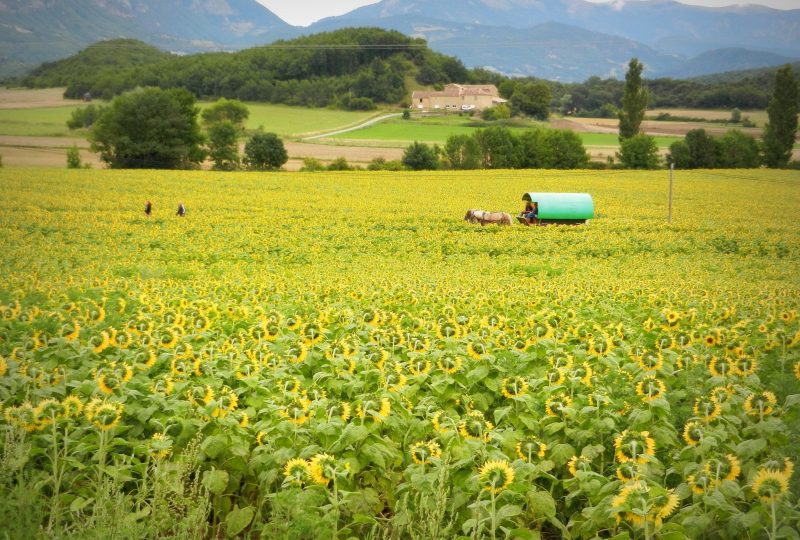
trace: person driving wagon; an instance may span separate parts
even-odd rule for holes
[[[538,224],[538,203],[536,202],[527,201],[524,210],[520,214],[520,222],[524,223],[525,225]]]

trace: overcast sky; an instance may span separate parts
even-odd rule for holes
[[[325,17],[344,14],[360,6],[377,3],[378,0],[257,0],[288,23],[297,26],[306,26]],[[681,0],[682,3],[709,6],[722,6],[740,3],[759,4],[781,9],[800,9],[800,0],[755,0],[739,2],[728,0]],[[608,0],[589,0],[597,2],[610,1]]]

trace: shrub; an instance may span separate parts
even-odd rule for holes
[[[330,171],[348,171],[353,170],[353,167],[347,162],[346,158],[342,157],[338,157],[329,164],[326,169]]]
[[[402,115],[402,119],[407,120],[409,120],[411,117],[410,111],[407,109],[403,111]]]
[[[752,137],[738,130],[730,130],[724,136],[719,139],[719,166],[725,168],[754,168],[759,167],[761,162],[760,149],[758,142]]]
[[[312,157],[307,157],[303,159],[303,164],[299,171],[304,172],[315,172],[327,170],[325,166],[320,160]]]
[[[416,141],[405,149],[402,159],[402,163],[412,170],[434,170],[438,168],[438,153],[436,148],[433,148],[424,143]]]
[[[82,163],[78,146],[74,145],[68,149],[66,154],[67,162],[67,168],[72,169],[77,169],[82,167]]]
[[[655,169],[659,167],[660,161],[658,153],[658,148],[654,137],[644,134],[640,134],[624,140],[621,142],[620,149],[618,156],[623,167],[629,169]]]
[[[279,168],[288,161],[288,154],[282,141],[275,133],[257,133],[245,144],[245,162],[249,168],[257,170],[273,170]]]

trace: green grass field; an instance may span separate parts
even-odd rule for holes
[[[380,113],[373,111],[347,111],[327,109],[297,107],[258,103],[246,103],[250,111],[250,116],[246,124],[246,129],[257,129],[262,126],[265,131],[277,133],[282,136],[293,136],[331,130],[352,125],[367,119]],[[202,107],[207,107],[211,103],[203,103]]]
[[[282,136],[293,136],[344,127],[360,122],[379,113],[375,111],[361,112],[295,107],[256,103],[247,103],[251,115],[246,124],[247,130],[254,130],[262,127],[265,131],[274,132]],[[12,109],[0,109],[0,135],[13,136],[73,136],[85,134],[85,130],[71,131],[67,128],[66,123],[73,111],[82,105],[72,105],[61,107],[47,107]],[[208,107],[212,103],[204,102],[200,104],[201,109]]]
[[[617,133],[579,133],[583,141],[584,145],[591,146],[618,146],[619,142]],[[683,138],[681,137],[655,136],[657,137],[654,137],[659,148],[667,148],[674,142]]]
[[[71,116],[71,112],[80,106],[66,106],[62,107],[51,107],[16,109],[0,109],[0,135],[13,136],[68,136],[72,134],[65,124]]]

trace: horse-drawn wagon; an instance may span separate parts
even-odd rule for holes
[[[594,217],[594,207],[591,195],[584,193],[572,193],[530,192],[523,194],[522,200],[528,202],[535,210],[531,212],[525,211],[517,219],[525,225],[572,224],[583,224]],[[535,213],[536,218],[527,218],[523,216],[527,213]]]

